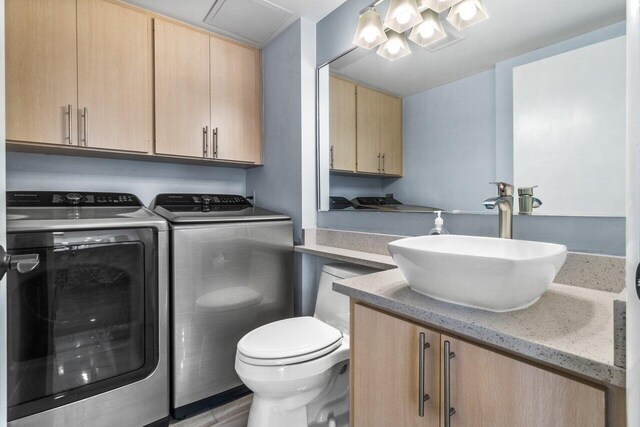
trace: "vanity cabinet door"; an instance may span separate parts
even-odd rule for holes
[[[154,19],[155,61],[155,117],[156,137],[155,150],[157,154],[205,158],[210,151],[207,136],[210,136],[210,102],[209,35],[180,25],[167,22],[160,19]]]
[[[6,139],[13,141],[66,145],[76,144],[77,73],[76,24],[76,0],[6,0],[5,7],[6,63]]]
[[[437,426],[439,422],[439,405],[440,335],[413,323],[383,313],[359,304],[352,304],[351,316],[352,322],[351,372],[352,377],[351,398],[352,426],[358,427],[419,426]],[[430,345],[424,352],[424,378],[419,378],[420,350],[420,334],[424,334],[426,343]],[[430,398],[425,401],[424,416],[419,416],[419,382],[424,380],[425,392]]]
[[[450,406],[456,411],[450,418],[452,427],[532,427],[543,426],[566,427],[605,427],[605,391],[601,389],[460,340],[442,334],[441,338],[442,366],[442,423],[444,427],[447,410],[445,397],[448,389],[450,393]],[[450,360],[450,377],[447,381],[445,363],[447,346],[454,355]]]
[[[151,17],[130,8],[101,0],[78,0],[78,105],[81,112],[79,145],[90,147],[146,153],[153,150],[152,26]]]
[[[262,71],[260,50],[216,37],[210,37],[211,122],[212,132],[211,158],[259,164],[262,164]]]
[[[330,138],[330,166],[331,170],[339,171],[356,172],[356,87],[355,83],[343,79],[332,75],[330,78],[329,90]]]

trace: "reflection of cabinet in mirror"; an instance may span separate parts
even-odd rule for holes
[[[330,123],[331,169],[333,171],[392,176],[402,176],[402,99],[354,83],[335,76],[330,76]]]

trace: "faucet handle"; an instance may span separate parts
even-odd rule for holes
[[[498,195],[501,197],[509,196],[513,196],[513,194],[514,186],[508,183],[504,182],[490,182],[490,184],[492,184],[497,185],[498,191]]]

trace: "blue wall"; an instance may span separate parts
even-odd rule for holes
[[[300,242],[302,209],[301,198],[301,59],[301,24],[299,20],[263,49],[264,125],[264,167],[247,171],[247,193],[255,191],[257,204],[263,207],[285,213],[291,216],[294,222],[295,240]]]
[[[156,194],[168,192],[212,192],[245,194],[246,182],[246,173],[245,169],[138,161],[50,155],[26,153],[7,152],[6,172],[7,190],[78,191],[103,191],[128,192],[136,194],[147,206]]]

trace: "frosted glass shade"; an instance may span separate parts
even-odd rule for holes
[[[426,7],[438,13],[440,13],[459,3],[464,0],[419,0],[418,6],[421,9]]]
[[[388,40],[379,46],[377,54],[390,61],[394,61],[410,54],[411,52],[406,39],[404,35],[390,30],[387,34]]]
[[[423,22],[415,26],[410,34],[409,39],[420,46],[425,47],[447,37],[447,35],[441,24],[438,13],[431,9],[427,9],[422,12]]]
[[[387,41],[387,37],[384,31],[380,17],[373,7],[371,8],[361,15],[360,15],[356,32],[354,37],[353,44],[366,49],[372,49]]]
[[[422,17],[419,11],[415,0],[391,0],[389,8],[384,22],[384,26],[398,33],[402,33],[410,29],[421,22],[422,22]]]
[[[464,0],[452,7],[447,17],[447,21],[451,23],[456,28],[460,30],[471,26],[479,22],[481,22],[489,18],[489,16],[481,0]]]

